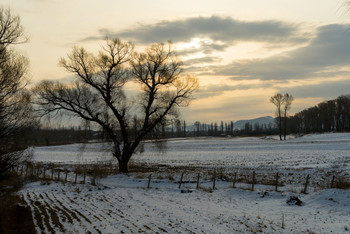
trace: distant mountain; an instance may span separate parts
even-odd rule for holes
[[[252,125],[254,127],[255,124],[259,124],[261,126],[265,124],[268,126],[268,124],[272,124],[274,127],[275,123],[275,119],[273,117],[269,116],[264,116],[266,117],[260,117],[255,119],[245,120],[240,120],[236,122],[234,122],[234,129],[243,129],[245,128],[245,124],[248,123]]]

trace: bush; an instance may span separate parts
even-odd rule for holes
[[[23,150],[11,152],[6,153],[2,151],[0,151],[0,181],[4,180],[5,179],[9,176],[11,168],[12,169],[14,169],[21,164],[28,163],[31,159],[33,155],[33,150],[31,149],[26,149],[28,150]]]
[[[7,177],[0,182],[0,233],[35,233],[35,228],[32,217],[31,213],[31,209],[26,205],[22,198],[15,193],[22,187],[23,183],[21,178],[14,174],[9,173]]]
[[[0,197],[0,233],[35,233],[35,229],[32,218],[31,210],[18,195],[13,194],[9,195]]]

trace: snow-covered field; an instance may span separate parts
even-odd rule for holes
[[[37,231],[44,233],[54,232],[69,233],[226,233],[254,233],[258,232],[271,233],[344,233],[350,231],[350,190],[328,189],[307,195],[295,194],[287,192],[276,192],[252,191],[241,189],[233,189],[225,182],[217,182],[218,189],[211,193],[201,190],[192,189],[194,185],[186,185],[193,193],[181,193],[176,184],[168,180],[158,180],[147,190],[147,179],[138,179],[121,175],[117,175],[101,180],[99,186],[52,183],[48,185],[42,185],[38,182],[29,184],[21,192],[25,200],[32,208],[33,216],[36,220]],[[292,195],[298,196],[302,202],[302,206],[288,205],[285,201]],[[205,184],[201,186],[211,186]]]
[[[308,135],[300,138],[290,139],[286,141],[279,141],[274,138],[210,138],[180,139],[170,140],[166,143],[166,147],[163,151],[159,151],[153,144],[146,144],[144,153],[133,156],[133,160],[137,162],[144,162],[157,165],[187,165],[215,167],[223,167],[227,168],[241,166],[263,167],[304,168],[310,167],[319,168],[338,166],[343,163],[350,164],[350,134],[346,133],[333,133],[329,134]],[[81,163],[95,161],[112,159],[110,151],[111,146],[105,143],[93,143],[89,144],[77,144],[57,146],[41,147],[35,148],[34,161],[64,163]]]
[[[171,140],[166,143],[166,150],[160,151],[152,144],[146,144],[144,153],[133,156],[132,161],[137,164],[147,164],[157,167],[181,167],[189,172],[218,171],[231,175],[236,172],[240,175],[249,176],[253,170],[257,172],[257,179],[264,177],[272,181],[278,171],[281,179],[287,185],[303,184],[308,173],[311,177],[311,181],[321,187],[330,182],[332,176],[349,176],[350,164],[350,133],[330,133],[309,135],[298,138],[292,138],[286,141],[280,141],[275,138],[214,138],[180,139]],[[34,161],[60,163],[64,164],[85,163],[113,160],[109,144],[95,143],[93,144],[79,144],[44,147],[36,147],[34,155]]]
[[[338,134],[329,134],[309,135],[299,138],[292,138],[282,143],[274,138],[224,138],[179,139],[168,141],[166,150],[159,153],[152,144],[145,144],[145,153],[134,156],[133,163],[182,168],[177,174],[173,175],[174,181],[154,173],[150,190],[146,189],[148,180],[137,174],[112,176],[100,180],[96,186],[85,184],[57,183],[41,184],[37,182],[29,184],[20,192],[32,209],[38,232],[99,233],[133,233],[137,232],[156,233],[172,232],[189,233],[233,233],[237,232],[294,233],[342,233],[350,231],[350,190],[327,189],[333,175],[349,179],[350,161],[350,133]],[[51,162],[65,164],[87,163],[112,159],[107,144],[96,143],[34,148],[34,160],[40,162]],[[248,191],[250,185],[240,182],[234,190],[231,182],[218,180],[216,185],[217,189],[210,192],[211,182],[205,175],[211,173],[214,169],[230,176],[234,173],[249,175],[254,169],[258,181],[279,172],[285,186],[279,188],[279,192],[274,192],[274,186],[257,184],[254,191]],[[181,188],[192,193],[181,193],[177,183],[180,174],[185,169],[187,180],[193,180],[199,171],[202,177],[201,184],[204,189],[196,190],[196,183],[187,183]],[[308,189],[309,194],[300,194],[306,174],[310,174],[312,187]],[[297,196],[303,202],[302,206],[289,205],[285,202],[291,196]]]

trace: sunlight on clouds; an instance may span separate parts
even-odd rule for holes
[[[246,59],[250,59],[261,58],[270,56],[274,53],[276,53],[275,51],[271,50],[268,51],[263,49],[264,47],[264,43],[252,42],[240,42],[230,47],[224,51],[219,54],[224,57],[225,57],[226,64],[238,59],[241,60]]]
[[[237,90],[232,92],[228,91],[224,92],[220,95],[212,97],[194,100],[191,104],[191,111],[185,110],[182,116],[190,121],[194,121],[198,120],[203,122],[218,121],[226,121],[243,119],[248,118],[265,116],[274,114],[274,109],[269,102],[270,93],[272,94],[275,90],[267,89],[252,89],[248,90]],[[255,113],[253,117],[251,112],[253,108]],[[192,116],[191,113],[195,113],[199,113],[196,116]]]
[[[200,111],[214,109],[221,113],[228,112],[232,112],[226,108],[231,105],[233,110],[241,109],[250,108],[254,106],[257,110],[263,106],[269,105],[269,97],[276,91],[271,88],[258,88],[256,89],[245,89],[231,90],[223,91],[217,95],[196,99],[191,103],[191,109],[194,111]],[[230,113],[236,115],[238,113]]]
[[[278,92],[290,92],[295,98],[291,112],[296,112],[316,104],[329,97],[334,98],[350,89],[349,74],[349,39],[347,31],[349,27],[337,13],[339,7],[334,0],[321,1],[311,0],[307,2],[300,0],[291,1],[269,0],[263,1],[255,0],[251,2],[226,0],[220,1],[166,1],[161,4],[156,1],[147,2],[134,0],[125,2],[102,0],[97,2],[80,0],[74,1],[46,1],[4,0],[3,4],[10,6],[21,16],[25,30],[30,37],[30,42],[18,47],[26,52],[31,62],[31,76],[33,83],[43,79],[68,79],[65,70],[57,66],[58,60],[69,52],[73,45],[82,46],[94,53],[100,50],[105,36],[117,37],[134,42],[137,48],[142,50],[151,43],[172,40],[180,58],[184,63],[185,72],[198,76],[200,87],[190,107],[185,110],[183,116],[187,120],[214,121],[256,117],[275,114],[272,106],[268,98]],[[124,88],[129,95],[135,95],[139,91],[133,83]]]
[[[203,41],[199,38],[192,38],[190,42],[181,42],[176,44],[176,46],[179,51],[187,49],[199,48],[201,45],[201,41]]]

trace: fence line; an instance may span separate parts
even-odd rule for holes
[[[37,179],[43,180],[60,181],[64,183],[73,183],[75,184],[80,183],[84,184],[87,183],[87,177],[91,185],[96,185],[96,180],[103,177],[111,174],[111,172],[115,172],[115,168],[111,168],[111,165],[103,165],[97,168],[85,165],[78,165],[74,168],[70,167],[65,167],[52,164],[39,164],[27,163],[13,168],[13,171],[24,178],[36,180]],[[251,190],[255,191],[255,185],[269,185],[274,186],[274,191],[279,191],[278,188],[284,186],[284,183],[281,179],[281,172],[276,172],[273,176],[274,178],[270,181],[266,179],[266,175],[260,177],[261,180],[259,181],[255,170],[250,171],[250,175],[246,172],[240,174],[236,171],[233,175],[228,176],[223,173],[219,173],[214,169],[210,177],[210,172],[207,173],[207,177],[212,178],[206,181],[204,176],[201,177],[201,173],[197,173],[193,176],[193,172],[186,174],[191,174],[195,179],[190,183],[196,183],[196,189],[203,189],[202,183],[212,181],[212,187],[206,189],[217,190],[216,181],[220,180],[224,180],[228,182],[232,182],[232,188],[237,188],[237,182],[248,185],[251,184]],[[350,180],[344,176],[328,175],[331,179],[329,183],[320,187],[320,189],[331,188],[350,188]],[[308,192],[312,178],[307,174],[304,185],[299,184],[298,187],[303,186],[303,189],[299,191],[306,194]],[[178,187],[180,190],[184,183],[189,183],[189,181],[184,181],[185,171],[182,171],[178,182]],[[152,174],[149,174],[147,185],[147,188],[151,188]],[[203,182],[199,180],[203,178]],[[100,174],[102,170],[104,173]]]

